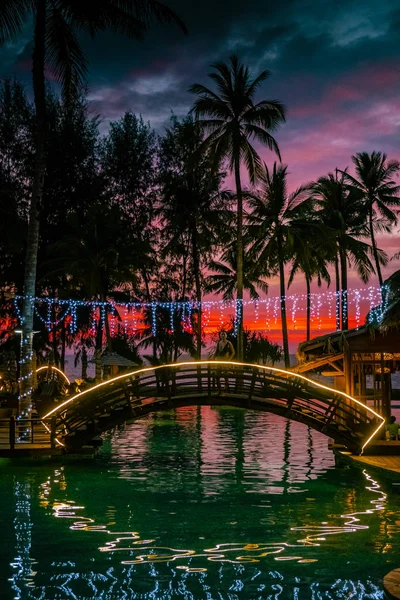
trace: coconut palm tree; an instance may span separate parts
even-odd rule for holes
[[[306,281],[306,341],[310,340],[311,326],[311,284],[313,279],[317,279],[318,287],[321,287],[323,281],[330,285],[331,280],[328,268],[329,256],[329,248],[326,242],[326,232],[319,222],[315,220],[311,214],[304,214],[294,221],[293,226],[296,231],[296,243],[288,281],[288,289],[293,282],[295,275],[299,273],[303,273]]]
[[[222,294],[224,302],[232,300],[235,295],[237,284],[236,252],[232,245],[222,254],[221,260],[211,260],[208,264],[208,269],[216,272],[206,277],[205,282],[205,288],[208,293],[213,293]],[[262,272],[260,265],[256,263],[249,257],[245,255],[244,264],[244,268],[243,289],[249,292],[251,299],[256,300],[260,297],[258,290],[262,291],[264,294],[268,294],[268,285],[264,278],[266,274]]]
[[[141,39],[153,20],[177,24],[185,31],[185,26],[175,13],[157,0],[98,0],[94,9],[92,0],[82,0],[78,2],[71,0],[3,0],[0,4],[0,45],[15,41],[21,32],[26,22],[33,18],[33,38],[32,73],[35,110],[36,114],[35,141],[35,162],[29,213],[24,285],[24,301],[22,315],[21,380],[22,384],[20,413],[24,416],[30,416],[32,336],[38,248],[39,242],[39,213],[42,199],[46,161],[46,106],[45,77],[46,69],[51,72],[54,79],[61,84],[64,96],[68,99],[82,86],[87,70],[87,62],[77,36],[80,33],[88,33],[93,37],[100,32],[108,30],[136,39]]]
[[[381,270],[381,262],[375,239],[375,232],[386,222],[389,227],[397,224],[400,207],[400,186],[393,179],[400,172],[400,162],[396,160],[387,160],[387,154],[375,151],[370,154],[362,152],[352,156],[352,160],[355,167],[356,178],[343,171],[346,183],[361,193],[364,203],[364,207],[369,228],[376,272],[378,276],[380,288],[384,285]]]
[[[250,181],[253,185],[262,174],[262,162],[252,143],[254,141],[266,146],[280,157],[279,147],[271,132],[276,131],[279,125],[285,121],[285,109],[282,103],[275,100],[263,100],[256,102],[255,97],[258,88],[269,76],[269,71],[265,70],[252,79],[249,69],[241,63],[236,55],[230,57],[228,64],[221,62],[214,63],[212,67],[215,71],[209,74],[210,79],[217,85],[217,93],[201,84],[193,84],[189,90],[198,96],[192,110],[201,123],[206,136],[204,148],[211,151],[217,166],[226,161],[230,170],[235,176],[237,207],[237,302],[241,304],[243,299],[243,197],[240,167],[244,162]],[[239,310],[237,355],[239,360],[243,360],[243,311]]]
[[[138,343],[138,348],[145,349],[155,346],[155,351],[152,356],[145,354],[145,358],[154,366],[176,362],[183,352],[188,354],[193,357],[196,355],[196,346],[194,342],[194,335],[190,331],[182,329],[182,319],[183,317],[181,309],[175,309],[171,318],[171,313],[169,309],[162,306],[157,306],[156,312],[154,317],[150,308],[145,308],[142,322],[144,326],[137,332],[136,337],[140,340]],[[154,336],[154,319],[156,323],[156,333]],[[173,298],[169,297],[166,302],[173,302]]]
[[[249,256],[254,257],[258,263],[264,265],[269,272],[279,274],[280,288],[280,302],[284,357],[286,368],[290,367],[288,336],[287,324],[285,266],[293,257],[297,239],[296,223],[304,213],[310,210],[309,190],[307,186],[300,187],[291,194],[287,189],[287,166],[278,166],[275,162],[271,173],[265,163],[260,188],[255,194],[249,194],[249,204],[250,210],[246,232],[246,239],[249,245]]]
[[[375,272],[373,264],[369,258],[374,256],[373,247],[361,239],[369,237],[369,228],[365,222],[363,198],[359,189],[354,186],[349,188],[346,183],[347,175],[346,171],[342,171],[340,178],[332,173],[322,177],[311,185],[312,195],[319,209],[318,216],[326,228],[326,239],[332,249],[331,254],[331,259],[335,266],[336,283],[337,297],[341,299],[341,330],[348,330],[348,266],[353,266],[363,283],[367,283],[371,275]],[[389,257],[381,250],[375,249],[380,264],[386,264]]]

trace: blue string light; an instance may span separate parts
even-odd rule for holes
[[[210,311],[214,309],[219,310],[221,314],[228,306],[226,302],[221,300],[199,302],[195,301],[169,302],[133,302],[93,301],[37,297],[33,299],[35,313],[48,330],[57,325],[69,315],[73,318],[69,326],[71,333],[75,333],[77,329],[77,312],[80,307],[89,307],[94,313],[98,308],[104,327],[106,311],[114,316],[116,312],[116,305],[125,311],[124,324],[124,330],[127,326],[126,319],[127,312],[131,310],[138,310],[151,309],[152,333],[156,336],[157,328],[156,310],[160,308],[167,310],[170,316],[170,329],[174,332],[174,317],[175,311],[182,311],[182,323],[190,323],[193,310],[200,309],[204,312],[205,326],[208,322]],[[343,292],[328,292],[309,294],[313,315],[315,319],[315,306],[318,313],[323,304],[327,302],[330,310],[330,302],[335,301],[336,318],[340,316],[340,308],[338,298],[342,298],[343,312],[348,311],[350,300],[356,307],[356,318],[358,322],[359,305],[362,300],[370,302],[370,315],[374,314],[374,318],[381,318],[388,305],[387,285],[380,288],[371,286],[367,288],[349,290],[347,294]],[[251,300],[241,300],[239,304],[235,301],[231,304],[235,312],[234,323],[234,333],[237,334],[238,323],[243,313],[243,308],[247,306],[255,307],[256,315],[263,307],[267,314],[265,322],[269,324],[271,317],[277,321],[281,297],[277,296],[263,299]],[[295,321],[295,314],[298,310],[298,304],[307,299],[307,294],[285,295],[286,301],[292,301],[292,317]],[[64,308],[66,312],[58,319],[51,321],[51,308],[56,305]],[[22,316],[19,301],[24,299],[23,296],[15,296],[14,301],[15,310],[18,322],[22,324]],[[40,305],[45,305],[48,315],[44,319],[39,311]],[[382,304],[378,309],[374,308],[378,303]],[[272,309],[272,315],[268,314]]]
[[[239,329],[239,323],[240,323],[242,319],[243,307],[243,300],[237,299],[235,303],[235,307],[234,328],[234,336],[237,337]]]
[[[154,303],[151,303],[152,326],[152,336],[155,337],[157,336],[157,303],[153,302]]]

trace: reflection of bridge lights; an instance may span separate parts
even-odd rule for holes
[[[363,445],[361,449],[361,454],[364,449],[385,424],[385,419],[371,408],[354,398],[344,392],[331,388],[308,378],[301,374],[275,367],[230,361],[190,361],[159,366],[157,367],[146,367],[121,375],[100,383],[71,397],[47,413],[43,418],[48,418],[54,414],[59,412],[66,406],[87,394],[97,389],[107,386],[111,386],[117,382],[126,379],[146,373],[158,371],[162,369],[178,369],[186,366],[212,366],[221,365],[239,367],[245,367],[280,374],[295,381],[302,381],[312,386],[332,393],[348,400],[374,415],[379,424],[375,430]]]
[[[193,568],[186,566],[179,566],[181,565],[175,567],[178,569],[183,570],[188,573],[205,572],[208,570],[205,568]]]
[[[328,538],[322,536],[347,533],[368,529],[368,526],[360,525],[360,516],[371,514],[384,510],[386,497],[379,485],[367,472],[363,471],[366,482],[365,489],[372,493],[373,497],[370,501],[371,508],[362,511],[340,515],[344,520],[344,526],[330,526],[327,521],[323,521],[320,526],[314,525],[290,529],[294,532],[303,531],[307,533],[306,537],[297,540],[297,543],[277,542],[253,543],[254,542],[221,543],[201,551],[154,545],[155,539],[141,540],[138,532],[112,532],[105,525],[97,524],[92,518],[76,514],[85,508],[71,500],[53,502],[53,513],[55,517],[73,520],[70,530],[105,533],[113,538],[97,549],[106,553],[125,552],[129,555],[126,560],[122,560],[118,563],[129,567],[136,565],[148,565],[152,570],[157,563],[171,563],[171,570],[176,569],[188,574],[193,573],[205,573],[208,568],[191,566],[195,558],[210,563],[225,563],[237,568],[244,568],[246,564],[257,569],[256,563],[263,563],[265,558],[279,562],[294,562],[301,564],[316,563],[319,559],[308,555],[310,550],[320,546]],[[52,479],[48,478],[40,487],[41,493],[47,497],[51,484],[62,478],[62,470],[55,470]],[[386,544],[382,552],[390,551],[390,545]],[[188,564],[179,564],[182,560]]]
[[[320,532],[315,535],[325,534],[323,535],[334,535],[342,533],[353,533],[359,530],[369,529],[369,525],[364,525],[358,524],[359,520],[358,515],[366,515],[375,513],[375,512],[384,510],[387,495],[381,491],[379,484],[363,469],[363,474],[370,485],[365,486],[367,490],[374,493],[380,494],[379,498],[369,501],[375,507],[360,511],[341,515],[341,518],[346,519],[343,527],[323,525],[323,526],[313,525],[301,527],[292,527],[290,531]],[[304,538],[297,541],[315,545],[316,540],[325,540],[325,538],[317,537],[311,533]]]

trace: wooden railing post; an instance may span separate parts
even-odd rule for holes
[[[171,389],[173,384],[172,379],[172,375],[171,370],[167,368],[166,370],[165,368],[165,380],[166,390],[168,401],[168,406],[170,407],[172,406],[172,402],[171,398],[172,394],[172,389]],[[171,374],[171,378],[170,380],[170,376]]]
[[[55,447],[56,429],[56,417],[54,416],[51,417],[50,436],[50,444],[52,449],[56,448]]]
[[[14,450],[15,446],[15,420],[14,416],[11,416],[9,420],[9,438],[10,450]]]
[[[256,382],[258,373],[258,369],[255,367],[253,367],[252,370],[253,371],[252,376],[248,398],[248,403],[250,407],[252,396],[254,392]]]
[[[198,366],[197,367],[197,381],[198,393],[202,393],[203,389],[202,376],[202,366],[200,365]]]

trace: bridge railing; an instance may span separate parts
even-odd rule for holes
[[[0,419],[0,449],[4,449],[15,450],[25,448],[30,446],[54,448],[56,443],[56,418],[42,419],[18,419],[12,417],[5,419]]]
[[[216,402],[224,402],[223,395],[231,396],[225,403],[234,402],[240,405],[274,412],[313,425],[318,429],[339,436],[355,441],[365,440],[383,423],[382,418],[369,407],[346,395],[305,377],[282,369],[247,364],[204,361],[196,363],[183,363],[155,368],[146,368],[105,382],[77,396],[70,405],[58,413],[58,432],[65,435],[85,427],[87,423],[110,423],[129,408],[136,414],[140,404],[142,413],[146,404],[165,406],[165,401],[178,404],[195,397],[210,404],[214,396],[219,398]],[[225,393],[225,378],[230,390]]]
[[[38,382],[47,381],[54,381],[57,383],[58,389],[61,394],[67,394],[68,386],[70,385],[70,381],[66,374],[60,369],[52,365],[43,365],[36,370],[36,375]]]

